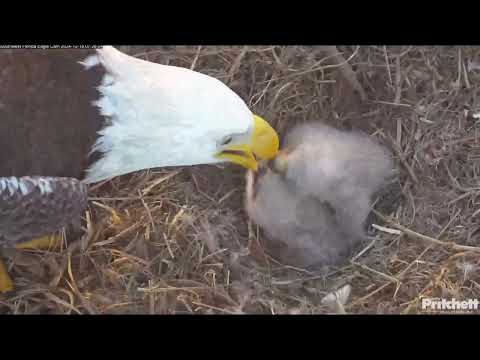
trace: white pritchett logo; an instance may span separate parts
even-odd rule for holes
[[[461,301],[453,298],[451,300],[435,298],[422,298],[422,310],[451,310],[449,311],[461,310],[465,311],[468,310],[472,311],[474,310],[478,310],[479,306],[480,300],[476,299],[470,299]]]

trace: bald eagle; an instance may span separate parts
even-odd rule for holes
[[[0,50],[0,247],[19,247],[52,233],[80,218],[87,204],[87,184],[148,168],[230,162],[252,170],[257,170],[257,159],[270,159],[277,153],[279,144],[278,136],[268,122],[251,112],[243,100],[220,80],[186,68],[163,65],[132,57],[108,45],[96,50]],[[6,273],[0,267],[0,292],[9,290],[13,287]]]

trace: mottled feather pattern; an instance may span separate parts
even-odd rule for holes
[[[13,177],[6,177],[0,178],[0,246],[10,246],[42,236],[51,234],[76,221],[80,220],[87,206],[87,187],[77,179],[69,178],[28,176],[19,178]]]

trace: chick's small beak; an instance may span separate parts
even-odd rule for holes
[[[278,153],[278,154],[274,159],[269,162],[270,166],[271,169],[277,173],[281,174],[285,174],[287,172],[288,168],[288,151],[286,150]]]
[[[271,127],[269,123],[262,118],[254,114],[254,127],[250,144],[237,144],[226,147],[218,156],[219,158],[223,158],[242,166],[251,170],[257,171],[258,167],[257,158],[261,160],[268,160],[274,158],[279,149],[279,137],[275,130]]]

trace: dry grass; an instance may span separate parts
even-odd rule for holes
[[[358,128],[375,134],[393,149],[400,167],[403,202],[391,213],[386,213],[370,243],[356,253],[349,265],[323,276],[283,266],[262,251],[261,231],[247,221],[243,208],[244,172],[237,167],[203,166],[179,169],[160,169],[128,175],[92,187],[85,237],[68,240],[68,247],[57,252],[25,251],[12,253],[8,263],[16,282],[17,292],[0,296],[0,313],[218,313],[223,314],[238,313],[325,313],[330,310],[320,302],[324,295],[343,284],[352,284],[352,294],[344,309],[348,313],[421,313],[421,297],[480,298],[479,208],[480,182],[478,177],[480,148],[476,135],[476,113],[480,112],[478,49],[473,47],[339,47],[340,55],[330,47],[165,47],[161,48],[125,47],[125,51],[153,61],[190,67],[221,79],[239,93],[254,110],[269,120],[281,134],[297,123],[310,120],[324,121],[342,128]]]

